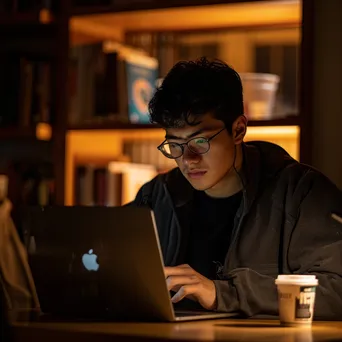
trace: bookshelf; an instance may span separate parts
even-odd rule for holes
[[[76,164],[88,162],[92,163],[101,159],[108,161],[122,158],[126,143],[134,141],[155,144],[163,138],[163,132],[158,126],[150,124],[134,124],[120,120],[107,120],[101,117],[81,122],[70,122],[69,118],[71,97],[70,82],[70,48],[89,43],[100,43],[106,40],[125,41],[126,32],[165,29],[164,23],[167,30],[208,29],[227,25],[222,17],[208,16],[208,19],[202,18],[203,25],[199,27],[199,17],[192,15],[196,20],[189,21],[189,12],[219,9],[229,3],[239,14],[230,25],[234,28],[246,25],[261,25],[260,19],[250,22],[250,15],[245,18],[243,14],[259,5],[265,6],[264,1],[212,1],[208,0],[196,1],[142,1],[134,0],[116,1],[116,5],[111,5],[111,1],[61,1],[37,1],[34,8],[20,11],[12,7],[8,9],[0,8],[0,33],[8,32],[0,48],[0,58],[5,58],[7,67],[12,55],[23,56],[29,60],[42,61],[48,64],[50,69],[49,94],[48,117],[31,119],[23,124],[18,118],[12,122],[0,126],[0,142],[11,149],[11,155],[3,157],[1,173],[10,173],[10,184],[21,184],[22,175],[7,171],[12,159],[30,164],[35,163],[38,171],[40,163],[49,166],[49,178],[53,183],[50,198],[52,203],[73,205],[74,169]],[[268,134],[269,141],[278,141],[291,150],[297,159],[304,153],[299,144],[301,128],[304,124],[302,115],[290,115],[285,118],[249,122],[250,137],[264,138],[262,134]],[[300,24],[301,16],[301,8],[299,2],[270,1],[279,9],[268,16],[267,25],[271,26],[280,23],[288,25]],[[20,185],[10,192],[14,203],[23,204]],[[180,10],[184,13],[176,27],[174,16]],[[27,152],[24,159],[20,151],[23,147],[32,145],[32,149]],[[45,147],[39,147],[40,152],[33,152],[38,143]],[[146,21],[140,19],[147,15],[151,20]],[[20,82],[18,77],[17,82],[18,87]]]
[[[8,192],[16,210],[27,204],[44,204],[63,203],[64,195],[58,191],[60,185],[64,186],[64,148],[63,143],[64,139],[65,119],[63,114],[66,95],[61,84],[65,84],[67,71],[68,27],[68,1],[22,1],[4,1],[0,6],[0,34],[2,38],[0,46],[1,73],[0,84],[1,95],[0,134],[1,147],[0,172],[9,176],[9,187]]]

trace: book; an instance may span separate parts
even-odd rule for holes
[[[150,123],[148,104],[152,97],[155,89],[156,82],[158,78],[158,65],[157,60],[149,56],[135,55],[131,54],[126,57],[125,65],[126,69],[126,83],[128,99],[128,114],[130,122],[135,123]]]
[[[122,174],[122,197],[121,204],[123,205],[128,203],[134,200],[140,188],[146,183],[154,178],[157,174],[157,169],[153,165],[132,163],[120,162],[111,162],[108,166],[109,172],[113,174]]]
[[[129,122],[134,123],[146,124],[150,123],[148,104],[153,95],[156,88],[156,84],[158,79],[158,60],[137,49],[134,49],[117,43],[109,42],[104,42],[103,50],[108,56],[112,55],[112,61],[116,60],[117,66],[117,73],[112,72],[113,77],[117,77],[118,102],[120,102],[118,108],[121,115],[127,115]],[[113,54],[117,56],[114,58]]]

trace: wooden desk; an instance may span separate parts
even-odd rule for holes
[[[314,322],[311,328],[281,327],[278,320],[245,320],[227,319],[225,320],[217,320],[175,323],[18,323],[13,327],[14,341],[19,342],[29,341],[40,342],[65,342],[69,341],[76,342],[139,341],[187,341],[237,341],[266,342],[270,341],[285,342],[342,341],[342,322]]]

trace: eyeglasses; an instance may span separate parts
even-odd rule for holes
[[[165,141],[160,145],[156,148],[160,151],[169,159],[176,159],[182,156],[184,152],[184,146],[186,145],[191,152],[197,154],[203,154],[207,153],[210,149],[210,141],[227,128],[223,127],[220,131],[216,133],[212,136],[208,138],[198,137],[191,139],[185,143],[176,143],[174,142],[168,143]]]

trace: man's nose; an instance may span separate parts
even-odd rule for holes
[[[193,152],[186,146],[184,148],[184,152],[182,157],[184,165],[190,165],[194,163],[198,163],[201,159],[201,157],[200,155]]]

